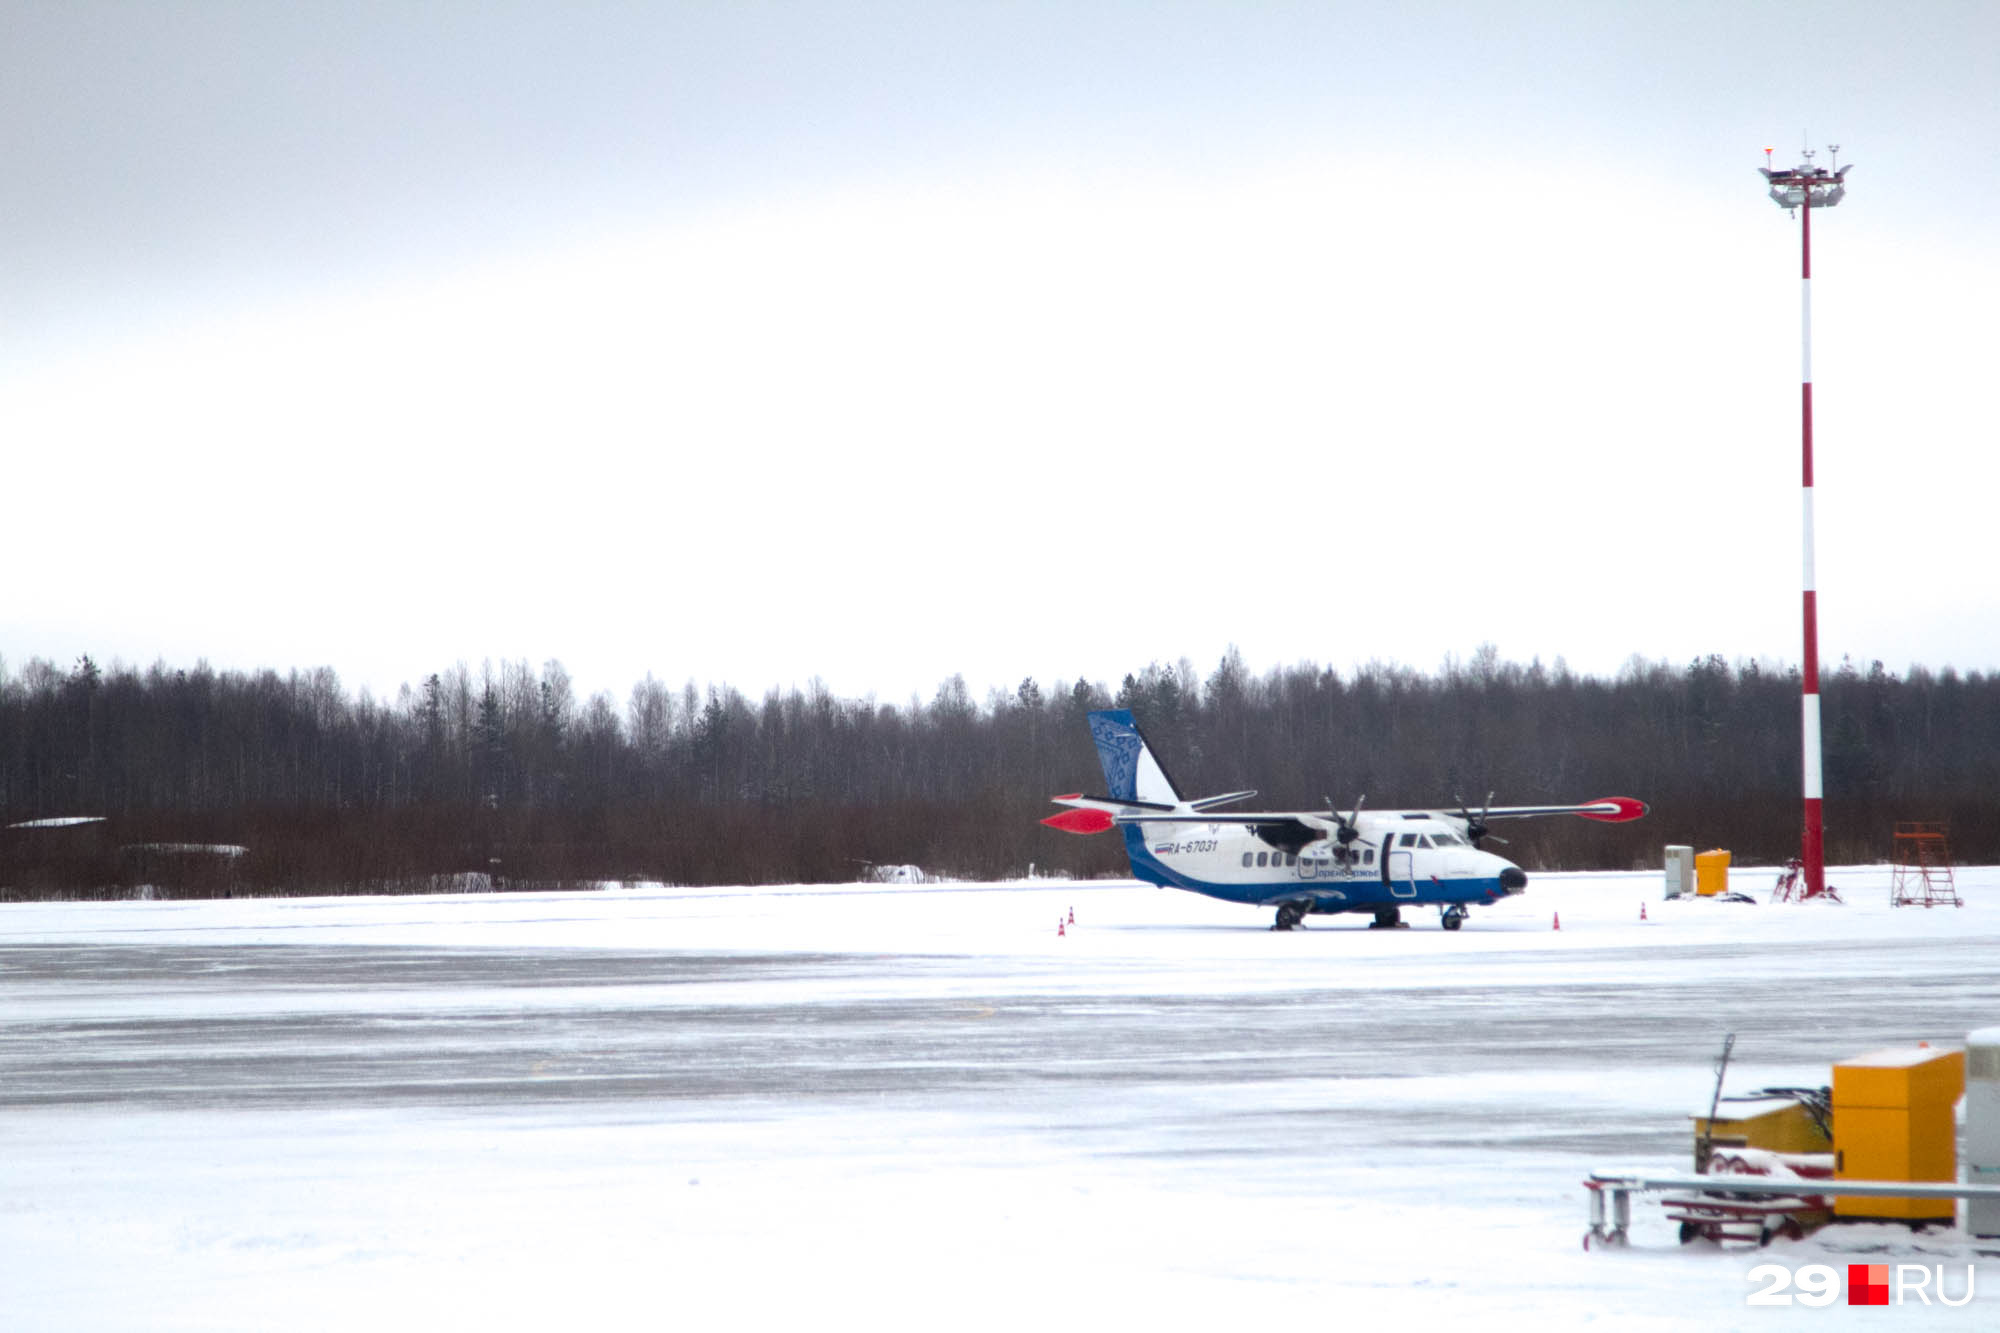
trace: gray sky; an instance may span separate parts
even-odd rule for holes
[[[0,606],[0,656],[334,669],[381,695],[459,659],[561,657],[583,689],[623,694],[643,674],[905,697],[958,670],[976,687],[1123,672],[1187,655],[1205,672],[1232,642],[1256,670],[1291,661],[1436,663],[1482,644],[1609,673],[1629,656],[1799,659],[1798,225],[1766,199],[1754,168],[1833,141],[1857,164],[1848,200],[1815,227],[1815,351],[1822,654],[1984,669],[2000,666],[2000,600],[1989,554],[1996,431],[1982,401],[1999,279],[2000,9],[1988,4],[200,4],[16,1],[0,9],[0,397],[10,574]]]

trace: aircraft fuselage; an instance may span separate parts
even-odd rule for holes
[[[1312,913],[1366,911],[1410,905],[1489,904],[1525,890],[1526,874],[1506,859],[1471,846],[1458,819],[1436,812],[1396,812],[1361,816],[1352,843],[1321,838],[1291,852],[1247,829],[1226,823],[1132,823],[1122,828],[1133,871],[1143,881],[1245,904],[1299,903]]]

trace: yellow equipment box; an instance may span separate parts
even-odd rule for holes
[[[1728,872],[1732,855],[1726,850],[1716,849],[1698,853],[1695,857],[1697,896],[1717,896],[1728,891]]]
[[[1737,1147],[1789,1154],[1827,1153],[1833,1147],[1801,1102],[1789,1097],[1733,1097],[1721,1099],[1714,1121],[1705,1116],[1693,1116],[1697,1153],[1705,1139],[1720,1153]],[[1697,1160],[1696,1172],[1707,1171],[1707,1163]]]
[[[1964,1051],[1922,1046],[1874,1051],[1833,1065],[1832,1096],[1836,1179],[1954,1182],[1957,1178],[1954,1107],[1964,1089]],[[1950,1222],[1956,1219],[1954,1199],[1882,1198],[1835,1196],[1836,1216]]]

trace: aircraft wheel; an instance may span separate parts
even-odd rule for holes
[[[1456,931],[1461,927],[1465,919],[1463,915],[1456,913],[1447,913],[1442,920],[1442,927],[1449,931]]]
[[[1376,909],[1370,929],[1384,929],[1395,928],[1401,925],[1400,914],[1400,909],[1396,907]]]
[[[1305,913],[1303,905],[1295,903],[1285,903],[1278,906],[1274,930],[1288,931],[1298,927]]]

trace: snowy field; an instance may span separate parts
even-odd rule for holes
[[[1722,1033],[1739,1033],[1728,1089],[1826,1083],[1835,1058],[2000,1023],[2000,869],[1960,870],[1964,909],[1890,909],[1886,867],[1834,869],[1846,907],[1660,902],[1660,874],[1549,875],[1450,934],[1427,912],[1393,933],[1341,917],[1274,934],[1267,913],[1123,882],[713,889],[616,888],[577,894],[0,906],[0,1328],[30,1330],[466,1328],[1347,1328],[1358,1320],[1472,1321],[1478,1329],[1993,1328],[2000,1313],[2000,1255],[1982,1259],[1958,1234],[1847,1226],[1762,1252],[1679,1245],[1655,1198],[1637,1198],[1631,1250],[1583,1252],[1589,1169],[1688,1167],[1690,1113],[1705,1109]],[[1970,1308],[1750,1309],[1748,1270],[1769,1262],[1935,1263],[1981,1265]],[[1733,888],[1767,897],[1769,870],[1737,872]]]

